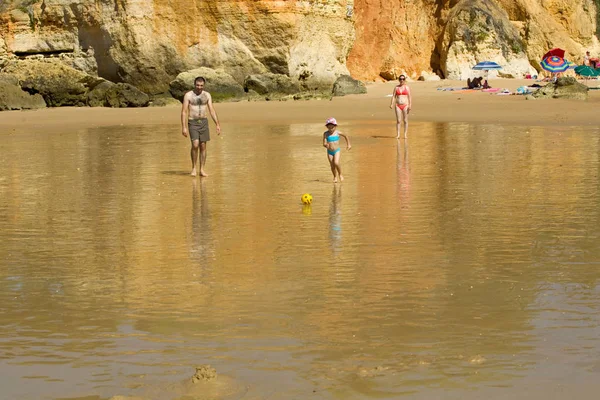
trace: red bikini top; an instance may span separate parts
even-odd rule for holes
[[[409,95],[409,90],[407,86],[403,86],[402,88],[398,86],[397,88],[396,86],[396,95]]]

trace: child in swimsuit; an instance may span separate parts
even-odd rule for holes
[[[325,124],[328,130],[323,133],[323,145],[327,150],[327,154],[331,169],[334,177],[333,182],[337,184],[339,176],[339,182],[344,180],[341,169],[340,160],[340,153],[341,149],[339,146],[339,137],[341,136],[346,140],[347,150],[351,149],[350,139],[344,134],[337,131],[337,122],[335,118],[328,118]]]
[[[406,84],[406,79],[405,75],[400,75],[399,80],[399,84],[394,89],[390,106],[390,108],[394,108],[395,103],[395,112],[397,121],[396,128],[397,132],[396,139],[400,138],[401,122],[404,126],[404,138],[407,139],[408,121],[408,115],[411,109],[412,103],[412,99],[410,89]]]

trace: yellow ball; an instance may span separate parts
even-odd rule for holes
[[[301,200],[303,204],[307,205],[312,203],[313,198],[311,194],[306,193],[301,196]]]

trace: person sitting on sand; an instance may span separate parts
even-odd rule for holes
[[[479,78],[474,78],[473,80],[467,79],[467,83],[468,89],[472,89],[481,88],[482,85],[481,82],[483,78],[481,77],[477,77]]]
[[[486,80],[488,79],[484,80],[483,87],[482,85],[483,89],[489,89],[492,87],[488,84],[488,80]]]

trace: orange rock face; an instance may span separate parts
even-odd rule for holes
[[[331,84],[339,75],[349,74],[361,80],[392,79],[404,72],[416,79],[424,71],[443,75],[448,71],[463,70],[471,62],[493,54],[494,49],[510,48],[480,34],[482,44],[448,34],[447,27],[452,25],[453,8],[472,9],[490,0],[122,0],[108,1],[86,0],[2,0],[0,4],[0,68],[11,58],[32,55],[63,57],[75,68],[113,80],[131,83],[151,93],[163,91],[178,73],[200,67],[222,69],[241,83],[248,74],[275,73]],[[597,55],[600,47],[597,37],[597,6],[593,0],[494,0],[494,4],[502,10],[503,27],[512,23],[520,35],[519,46],[512,45],[521,63],[536,65],[536,60],[550,47],[564,47],[573,61],[578,61],[586,49]],[[459,60],[463,64],[447,65],[447,60]],[[462,29],[460,35],[469,34],[469,29]],[[498,32],[490,37],[506,37]],[[468,45],[452,45],[458,42]]]
[[[440,17],[447,6],[435,4],[444,2],[440,1],[414,0],[415,1],[355,0],[354,13],[355,18],[356,40],[348,58],[348,68],[355,78],[367,80],[372,80],[381,75],[388,79],[394,79],[402,72],[416,73],[431,70],[435,47],[435,42],[442,28],[440,24]]]

